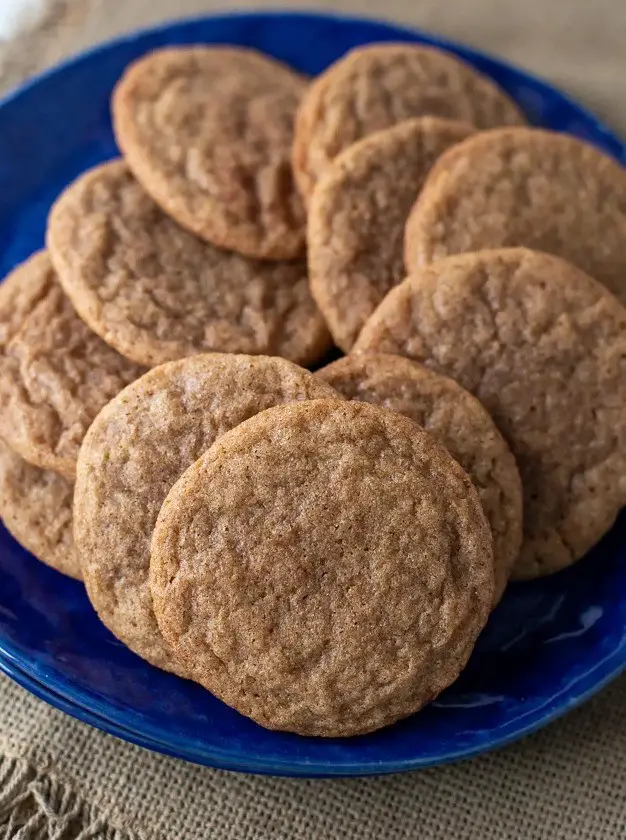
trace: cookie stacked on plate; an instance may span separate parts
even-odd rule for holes
[[[36,557],[81,580],[102,621],[126,645],[150,663],[195,681],[262,725],[307,735],[347,736],[371,731],[417,711],[457,678],[510,578],[533,578],[573,563],[608,530],[626,497],[626,314],[617,297],[626,298],[626,175],[620,166],[578,140],[528,128],[518,107],[491,81],[444,51],[408,44],[384,44],[355,49],[313,81],[252,49],[199,46],[158,50],[129,67],[112,94],[113,125],[122,157],[83,174],[61,194],[48,216],[47,249],[17,268],[0,289],[0,505],[6,526]],[[333,343],[347,355],[322,366]]]

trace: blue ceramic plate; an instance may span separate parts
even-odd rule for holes
[[[584,700],[622,670],[626,662],[626,518],[624,514],[606,538],[578,566],[543,581],[511,586],[482,636],[466,671],[453,687],[415,717],[375,734],[347,740],[308,739],[264,730],[222,704],[198,686],[152,668],[118,643],[98,621],[81,586],[40,564],[0,528],[0,669],[46,701],[104,730],[153,749],[204,764],[252,772],[308,776],[386,773],[412,769],[469,756],[508,742],[535,729]],[[626,149],[591,114],[548,85],[502,63],[460,47],[395,27],[370,21],[303,14],[250,14],[201,19],[173,24],[106,45],[43,76],[0,104],[0,276],[43,245],[46,215],[55,196],[84,169],[117,154],[111,130],[108,103],[111,89],[127,64],[150,49],[167,44],[222,42],[253,46],[314,75],[355,45],[382,40],[424,41],[448,48],[493,77],[515,98],[534,123],[581,136],[626,163]]]

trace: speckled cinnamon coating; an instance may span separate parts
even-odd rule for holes
[[[452,254],[499,247],[522,246],[554,254],[568,260],[608,287],[622,302],[626,302],[626,169],[592,146],[573,137],[538,129],[516,128],[496,130],[469,138],[446,152],[434,167],[407,222],[405,238],[406,263],[409,273],[415,268]]]
[[[87,429],[100,408],[125,386],[145,370],[122,357],[96,335],[79,319],[58,283],[47,253],[39,252],[13,271],[0,286],[0,434],[16,453],[35,466],[55,471],[73,481],[78,450]]]
[[[159,514],[152,541],[150,583],[160,628],[193,678],[235,708],[267,727],[320,736],[346,736],[371,731],[417,711],[458,676],[486,620],[493,596],[493,563],[490,531],[471,481],[446,451],[410,419],[370,404],[319,400],[267,410],[224,435],[172,488]]]
[[[89,596],[104,624],[133,651],[159,667],[180,672],[160,636],[153,613],[148,586],[149,547],[152,530],[163,501],[174,482],[221,434],[263,409],[285,402],[321,397],[341,398],[330,386],[285,359],[217,354],[206,354],[172,362],[151,370],[107,405],[95,420],[80,451],[75,494],[75,539],[83,557],[83,573]]]
[[[524,539],[513,577],[528,578],[553,572],[574,562],[599,540],[626,501],[626,310],[602,285],[560,258],[519,248],[485,251],[452,257],[422,269],[392,290],[365,326],[354,350],[396,353],[412,358],[454,378],[484,404],[516,456],[524,489]]]
[[[298,187],[306,200],[331,161],[348,146],[375,131],[387,128],[405,119],[429,115],[464,121],[482,129],[503,125],[522,124],[526,121],[514,102],[488,78],[454,56],[432,47],[406,43],[371,44],[353,49],[314,80],[305,93],[297,113],[293,154],[294,173]]]
[[[216,245],[258,258],[289,259],[303,255],[305,212],[293,180],[290,159],[295,112],[306,83],[303,78],[284,65],[250,49],[218,46],[196,46],[160,49],[140,59],[128,68],[113,93],[112,108],[116,139],[136,177],[164,210],[182,225]]]
[[[43,562],[61,572],[77,579],[81,578],[80,564],[72,533],[72,519],[73,483],[52,471],[42,470],[29,464],[12,451],[7,445],[0,441],[0,514],[5,526],[18,542]]]
[[[302,261],[277,263],[257,261],[217,248],[193,236],[163,213],[138,183],[121,160],[98,167],[83,175],[61,196],[50,213],[47,237],[51,255],[65,290],[81,317],[105,340],[130,359],[152,366],[200,352],[215,351],[281,355],[302,364],[314,363],[327,350],[331,337],[309,291],[306,267]]]
[[[377,404],[411,418],[436,438],[465,470],[476,488],[492,531],[495,569],[495,586],[494,605],[500,600],[519,552],[522,536],[522,487],[514,456],[481,403],[456,382],[406,358],[387,354],[357,354],[341,358],[316,373],[348,399]]]
[[[349,147],[334,160],[316,186],[310,200],[307,234],[310,285],[312,293],[326,320],[336,344],[348,353],[365,322],[388,291],[405,277],[403,246],[404,225],[429,170],[441,153],[473,132],[472,125],[433,117],[424,117],[402,122],[390,128],[370,135]]]

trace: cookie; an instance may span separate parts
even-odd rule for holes
[[[81,579],[80,564],[72,533],[72,517],[73,483],[52,471],[42,470],[27,463],[0,440],[0,515],[8,531],[29,551],[44,563],[70,577]]]
[[[164,637],[195,679],[234,708],[266,727],[319,736],[348,736],[372,731],[417,711],[458,677],[488,616],[493,596],[493,561],[489,528],[471,481],[446,450],[409,418],[364,403],[318,400],[266,410],[226,434],[175,483],[161,509],[152,540],[150,582],[155,612]]]
[[[143,373],[144,369],[122,357],[91,331],[78,317],[59,285],[47,253],[39,252],[13,271],[0,286],[0,434],[13,450],[28,462],[45,470],[52,470],[72,481],[74,477],[77,452],[87,429],[99,410],[126,385]]]
[[[433,117],[424,117],[405,121],[385,130],[369,135],[340,154],[328,168],[312,194],[309,209],[307,240],[311,291],[324,316],[336,344],[348,353],[365,322],[388,291],[405,277],[403,247],[403,233],[406,220],[431,166],[444,150],[473,133],[474,129],[466,124]]]
[[[83,557],[83,572],[88,594],[103,623],[130,648],[152,664],[174,671],[178,670],[159,634],[153,613],[148,586],[149,547],[152,530],[164,498],[180,475],[224,432],[263,409],[285,402],[321,397],[341,399],[333,388],[285,359],[217,354],[207,354],[165,364],[148,372],[107,405],[96,418],[82,446],[78,463],[74,513],[76,542]]]
[[[478,400],[454,381],[408,359],[387,354],[359,354],[339,359],[316,373],[348,399],[377,404],[411,418],[437,439],[469,475],[477,491],[492,531],[495,572],[495,605],[501,598],[520,548],[522,536],[522,487],[514,457],[485,409]]]
[[[437,162],[407,222],[405,248],[408,271],[452,254],[491,248],[522,246],[553,254],[566,259],[606,285],[622,302],[626,302],[626,169],[593,147],[574,137],[536,129],[516,128],[498,130],[474,136],[446,152]]]
[[[156,202],[183,226],[216,245],[256,258],[289,259],[301,256],[304,250],[305,212],[293,180],[290,160],[295,112],[307,82],[285,65],[249,49],[216,46],[162,48],[140,59],[129,67],[113,92],[112,107],[115,137],[132,171]]]
[[[117,161],[97,167],[79,178],[58,200],[50,213],[47,236],[49,250],[63,286],[80,316],[92,329],[119,352],[142,365],[152,366],[201,352],[214,351],[280,355],[304,365],[314,363],[329,347],[331,337],[311,296],[304,262],[275,263],[252,260],[235,253],[221,250],[187,232],[160,210],[132,175],[124,162]]]
[[[482,129],[503,125],[522,124],[526,121],[515,103],[488,78],[450,54],[432,47],[407,43],[384,43],[355,48],[315,79],[304,94],[297,113],[293,152],[293,166],[297,185],[305,199],[309,199],[315,184],[333,159],[348,146],[375,131],[387,128],[405,119],[429,115],[464,121]]]
[[[524,490],[524,539],[513,577],[530,578],[557,571],[582,557],[611,526],[626,499],[626,309],[599,283],[561,258],[520,248],[491,250],[451,257],[420,270],[391,291],[363,329],[354,350],[403,354],[455,379],[483,403],[515,454]]]

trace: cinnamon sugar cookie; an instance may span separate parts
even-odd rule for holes
[[[156,666],[180,672],[160,634],[153,614],[148,585],[149,546],[152,530],[162,503],[173,483],[221,434],[258,412],[276,404],[318,397],[341,398],[330,386],[285,359],[207,353],[156,367],[123,391],[101,411],[88,432],[80,452],[75,493],[75,538],[83,559],[83,573],[89,597],[104,624],[131,649]]]
[[[389,290],[404,278],[403,232],[406,220],[430,168],[442,152],[474,132],[470,125],[434,117],[423,117],[405,121],[385,130],[374,133],[349,147],[335,159],[315,188],[309,206],[307,241],[311,291],[326,320],[336,344],[348,352],[364,323]]]
[[[77,452],[87,429],[99,410],[126,385],[143,373],[144,369],[121,356],[90,330],[79,318],[58,283],[47,252],[39,252],[16,269],[0,284],[0,434],[15,452],[35,466],[56,471],[71,481],[74,477]]]
[[[468,477],[444,448],[409,418],[365,403],[316,400],[274,408],[259,414],[228,432],[182,476],[167,496],[156,523],[152,542],[150,580],[155,613],[164,636],[192,677],[229,704],[265,727],[334,738],[372,731],[415,712],[457,678],[487,618],[493,598],[493,562],[490,531],[476,493]]]
[[[116,161],[99,166],[82,176],[56,201],[49,218],[47,240],[52,258],[65,291],[86,323],[120,353],[142,364],[152,366],[196,353],[214,351],[280,355],[307,366],[323,356],[330,343],[329,333],[309,291],[306,265],[302,262],[269,262],[252,260],[235,253],[221,250],[188,232],[162,212],[136,180],[124,162]]]
[[[290,259],[303,255],[305,212],[293,181],[290,158],[295,112],[307,82],[290,68],[251,49],[211,45],[162,48],[143,57],[128,68],[113,93],[112,108],[116,139],[133,173],[157,203],[183,226],[215,245],[257,258]]]
[[[69,576],[78,579],[82,577],[78,553],[73,540],[72,521],[73,483],[54,472],[35,467],[23,460],[0,440],[0,515],[8,531],[29,551],[44,563]]]
[[[468,392],[454,381],[406,358],[385,354],[355,354],[338,360],[315,373],[348,399],[375,403],[411,418],[436,438],[465,470],[476,488],[492,531],[495,569],[495,604],[501,598],[518,555],[522,537],[522,487],[514,456],[495,426],[486,409]]]
[[[354,350],[405,355],[455,379],[483,403],[515,454],[524,489],[524,539],[513,577],[530,578],[556,571],[581,558],[611,526],[626,500],[626,309],[599,283],[561,258],[520,248],[485,251],[447,258],[421,269],[390,292],[363,329]]]
[[[406,262],[409,274],[415,268],[452,254],[490,248],[522,246],[554,254],[568,260],[608,287],[622,302],[626,302],[626,169],[591,145],[574,137],[538,129],[516,128],[496,130],[471,137],[446,152],[435,165],[409,218],[406,228]]]
[[[495,83],[455,56],[433,47],[408,43],[384,43],[367,45],[353,49],[314,80],[305,93],[297,113],[293,153],[294,172],[298,186],[305,199],[309,198],[315,185],[333,159],[348,146],[375,131],[383,129],[409,118],[430,115],[463,121],[482,129],[503,125],[520,124],[526,122],[515,104]]]

